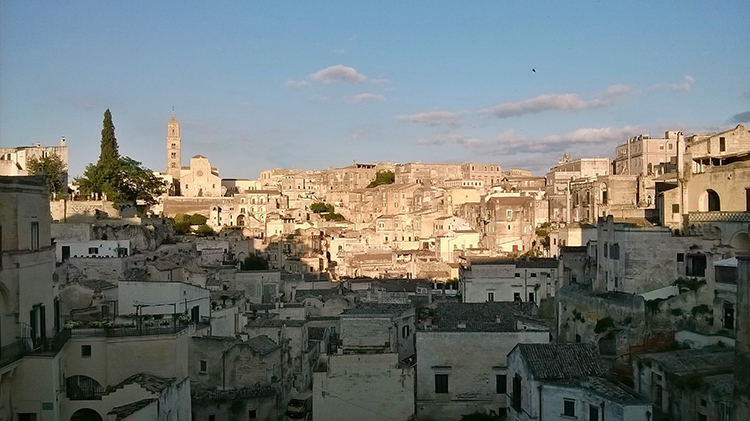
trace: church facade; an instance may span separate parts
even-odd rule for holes
[[[211,166],[208,158],[202,155],[196,155],[190,158],[189,166],[181,166],[181,144],[180,125],[173,112],[173,114],[167,125],[166,150],[167,167],[166,172],[166,179],[172,183],[169,193],[170,196],[197,197],[223,197],[222,183],[217,168]]]

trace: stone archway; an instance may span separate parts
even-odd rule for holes
[[[738,250],[750,250],[750,235],[746,232],[738,232],[731,238],[730,245],[734,248]]]
[[[77,411],[71,416],[70,421],[104,421],[99,413],[92,409],[84,408]]]

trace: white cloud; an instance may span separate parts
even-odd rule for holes
[[[372,102],[382,101],[386,101],[386,97],[384,95],[368,93],[360,93],[362,94],[355,95],[349,98],[349,102],[355,103]]]
[[[494,140],[493,144],[487,144],[490,153],[509,155],[523,153],[538,153],[538,154],[559,152],[571,150],[590,156],[599,154],[608,155],[613,155],[616,143],[638,133],[644,133],[644,128],[629,126],[617,128],[612,126],[600,128],[582,128],[560,135],[551,135],[540,138],[516,137],[512,130],[501,133]]]
[[[311,85],[305,80],[298,81],[292,80],[287,80],[285,84],[286,87],[290,89],[298,89],[308,87]]]
[[[337,65],[331,66],[314,73],[309,76],[309,80],[317,81],[325,83],[342,82],[358,84],[367,80],[366,76],[358,72],[352,67],[341,65]]]
[[[422,123],[431,125],[448,124],[457,124],[461,117],[462,113],[443,111],[436,111],[434,112],[427,112],[410,115],[406,115],[396,116],[395,118],[401,121],[415,123]]]
[[[687,75],[680,82],[672,84],[655,84],[650,87],[651,90],[668,90],[674,92],[687,92],[691,90],[696,80],[691,76]]]
[[[586,101],[583,100],[576,94],[569,93],[565,94],[545,94],[532,98],[515,102],[508,102],[480,110],[478,113],[493,116],[499,118],[503,118],[538,113],[551,110],[574,112],[582,110],[602,107],[611,105],[614,100],[632,91],[632,87],[625,85],[612,85],[607,88],[603,94],[596,98]]]
[[[441,134],[428,139],[421,139],[416,142],[419,145],[433,146],[452,145],[458,145],[470,147],[479,146],[483,144],[483,141],[479,139],[467,136],[450,134]]]

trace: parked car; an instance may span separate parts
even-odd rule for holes
[[[287,415],[291,418],[301,418],[305,417],[307,413],[312,411],[312,392],[298,394],[295,398],[291,399],[287,407]]]

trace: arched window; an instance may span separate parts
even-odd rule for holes
[[[708,211],[720,211],[720,199],[718,193],[712,190],[707,190],[708,198]]]

